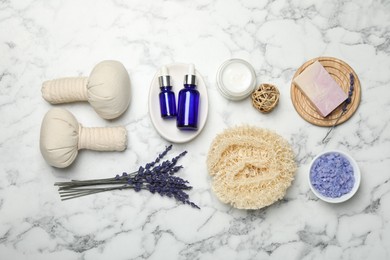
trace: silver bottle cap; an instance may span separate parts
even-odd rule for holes
[[[164,87],[171,86],[170,80],[170,76],[168,75],[162,75],[164,76],[159,76],[158,81],[159,81],[159,85],[160,87]]]
[[[197,85],[196,78],[196,76],[194,75],[185,75],[184,80],[184,84]]]

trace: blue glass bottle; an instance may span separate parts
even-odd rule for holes
[[[200,96],[199,92],[196,88],[196,82],[195,69],[193,63],[189,67],[189,72],[184,78],[184,87],[179,93],[178,100],[177,123],[177,127],[181,130],[198,130],[198,112],[199,108]]]
[[[172,91],[172,87],[170,81],[170,77],[168,73],[168,70],[166,66],[163,66],[162,69],[161,75],[159,78],[159,84],[161,92],[159,93],[159,97],[160,107],[161,117],[164,119],[172,118],[176,116],[177,115],[176,110],[176,102],[174,92]]]

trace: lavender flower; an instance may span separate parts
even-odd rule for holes
[[[343,115],[347,110],[347,107],[351,102],[354,89],[354,85],[355,79],[353,74],[351,72],[350,75],[350,86],[348,94],[348,98],[346,100],[343,105],[342,112]]]
[[[184,204],[200,209],[197,205],[189,200],[189,195],[184,191],[192,189],[192,187],[188,185],[188,181],[174,175],[184,167],[180,165],[176,165],[180,158],[186,155],[187,151],[186,150],[170,160],[161,161],[172,148],[172,145],[166,147],[164,151],[153,161],[144,166],[140,166],[138,170],[130,173],[124,172],[120,175],[118,174],[112,178],[81,181],[72,180],[71,182],[59,182],[54,185],[59,186],[59,190],[62,200],[66,200],[79,197],[106,191],[115,190],[132,189],[137,192],[143,190],[147,190],[153,194],[158,193],[159,195],[174,198]],[[102,188],[100,187],[104,185],[107,187]]]

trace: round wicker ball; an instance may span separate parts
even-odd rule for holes
[[[279,91],[276,86],[275,86],[271,84],[261,84],[252,94],[252,102],[253,106],[261,112],[263,113],[267,113],[272,111],[274,107],[278,104],[280,94]]]

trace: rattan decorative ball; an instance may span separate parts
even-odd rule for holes
[[[279,91],[276,86],[275,86],[271,84],[261,84],[252,94],[252,102],[253,106],[261,112],[263,113],[267,113],[271,112],[278,103],[280,94]]]

